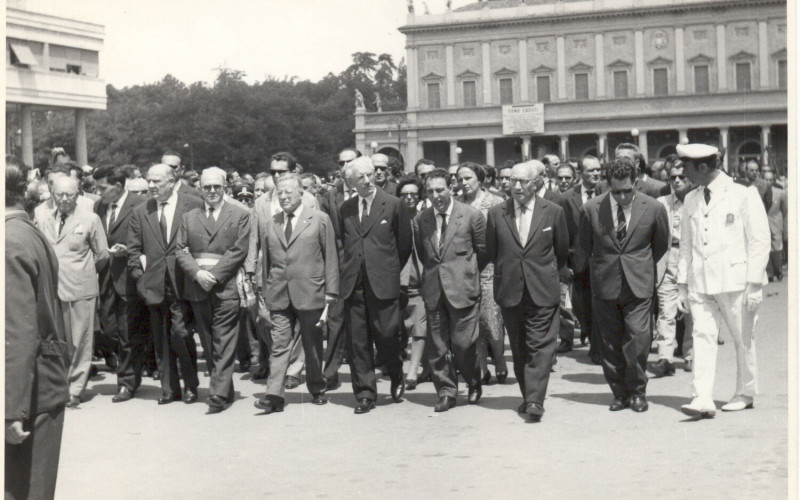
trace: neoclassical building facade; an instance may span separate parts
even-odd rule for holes
[[[787,2],[779,0],[487,0],[440,14],[409,13],[407,24],[399,28],[407,40],[408,108],[401,112],[355,111],[356,146],[364,152],[380,151],[402,156],[408,170],[423,156],[442,166],[469,160],[498,166],[508,159],[539,158],[550,152],[571,160],[588,153],[608,158],[620,142],[635,142],[650,160],[664,158],[680,142],[695,141],[718,144],[726,149],[726,168],[736,167],[753,157],[787,171]],[[522,127],[523,134],[503,126],[513,109],[540,112],[538,126]]]

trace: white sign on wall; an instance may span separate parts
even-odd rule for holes
[[[504,105],[502,108],[502,117],[503,135],[510,135],[544,133],[544,103],[537,103],[530,105]]]

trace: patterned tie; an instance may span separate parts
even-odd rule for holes
[[[115,221],[116,217],[117,204],[116,203],[111,205],[111,209],[112,209],[108,225],[108,229],[110,229],[113,225]]]
[[[622,205],[618,204],[617,215],[617,221],[616,235],[619,242],[622,242],[626,235],[626,220],[624,212]]]
[[[69,216],[66,214],[61,214],[58,229],[58,234],[60,237],[63,228],[65,224],[66,218]]]
[[[291,213],[285,212],[285,227],[284,231],[285,235],[285,238],[287,242],[289,241],[292,234],[292,222],[293,214]]]
[[[362,199],[362,210],[361,221],[362,227],[369,214],[367,201],[366,199]]]
[[[440,213],[441,221],[441,226],[438,244],[440,255],[443,251],[447,226],[446,215],[445,213]]]
[[[167,221],[165,213],[167,202],[161,202],[160,205],[161,209],[161,213],[159,221],[159,225],[161,230],[162,236],[165,242],[169,242],[168,241]]]
[[[708,204],[709,206],[711,197],[711,192],[709,188],[705,186],[704,191],[704,198],[707,206]]]

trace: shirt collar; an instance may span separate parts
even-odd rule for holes
[[[175,205],[177,200],[178,195],[178,191],[177,187],[175,188],[174,188],[170,196],[166,201],[167,202],[158,202],[160,206],[162,203],[166,203],[168,205]]]
[[[378,187],[376,186],[372,193],[367,197],[365,198],[360,195],[357,196],[362,200],[366,199],[367,201],[368,206],[371,206],[377,192]]]
[[[587,190],[588,192],[588,189],[582,181],[580,185],[580,190],[582,195],[588,195]],[[597,191],[596,185],[592,190],[593,194],[597,195]]]
[[[531,212],[533,211],[535,202],[535,196],[534,196],[524,205],[527,210]],[[519,213],[521,206],[522,208],[522,204],[520,203],[515,199],[514,202],[515,210]]]
[[[123,190],[123,193],[121,197],[115,202],[108,206],[115,205],[119,208],[123,205],[126,199],[128,194],[128,190]]]
[[[214,212],[219,213],[225,202],[224,197],[222,201],[218,206],[214,207]],[[211,207],[211,205],[204,201],[204,211],[207,212]]]
[[[293,217],[295,217],[295,220],[299,220],[301,214],[303,210],[303,204],[302,201],[295,211],[292,214]],[[288,214],[285,210],[281,209],[284,213],[284,219],[285,221]]]

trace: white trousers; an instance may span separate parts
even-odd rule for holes
[[[678,314],[677,304],[678,300],[677,271],[677,248],[673,247],[670,251],[669,260],[663,279],[657,290],[659,309],[656,331],[656,340],[658,347],[658,359],[665,359],[671,362],[674,361],[674,351],[677,346],[676,335],[676,326]],[[693,359],[693,348],[692,339],[693,319],[690,313],[684,316],[684,329],[683,352],[685,360]]]
[[[91,368],[93,348],[95,311],[97,296],[89,299],[69,302],[61,301],[67,340],[70,346],[71,362],[68,373],[69,392],[71,396],[80,397],[87,385]]]
[[[690,308],[693,319],[694,366],[693,397],[700,399],[706,404],[713,405],[713,389],[715,376],[718,345],[717,340],[720,329],[724,325],[732,337],[736,353],[737,369],[736,388],[735,395],[754,397],[757,393],[757,378],[756,351],[754,333],[758,317],[757,312],[749,312],[746,308],[743,291],[709,295],[690,292],[689,296]]]

